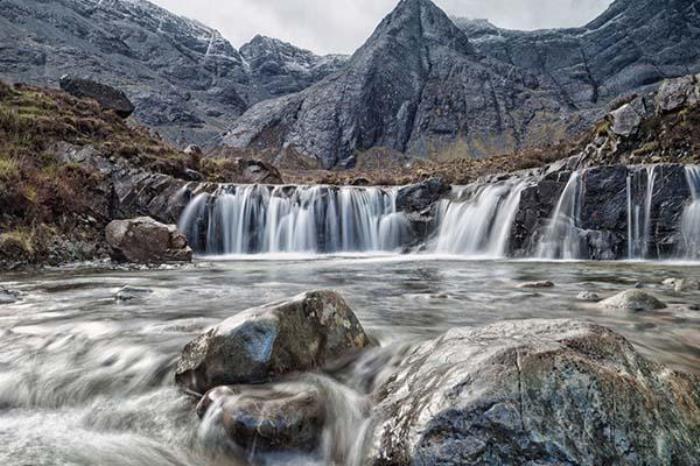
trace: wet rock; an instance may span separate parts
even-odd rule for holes
[[[585,292],[581,292],[577,295],[577,299],[581,301],[590,302],[597,302],[601,300],[600,296],[596,293],[595,292],[583,291]]]
[[[124,286],[115,293],[115,300],[119,303],[128,303],[145,299],[149,295],[153,293],[153,290],[147,288],[143,288],[128,286]]]
[[[397,372],[376,390],[377,405],[370,433],[372,444],[365,464],[381,465],[490,464],[604,464],[612,459],[619,464],[694,464],[700,447],[700,379],[664,368],[641,357],[626,339],[603,327],[573,320],[531,320],[505,322],[478,329],[454,329],[437,339],[416,347],[399,366]]]
[[[182,353],[176,369],[176,381],[190,391],[201,393],[220,385],[244,384],[270,381],[289,373],[320,368],[347,357],[370,345],[370,340],[355,315],[340,295],[331,291],[311,291],[287,300],[247,310],[219,324],[187,344]]]
[[[196,407],[199,417],[210,416],[221,424],[229,438],[237,445],[245,450],[266,451],[286,451],[293,450],[311,452],[319,446],[326,415],[324,398],[318,388],[310,384],[302,383],[290,383],[266,386],[248,386],[218,387],[208,391]]]
[[[695,291],[700,290],[700,282],[695,280],[684,278],[670,278],[663,281],[662,283],[665,287],[673,289],[676,292]]]
[[[396,200],[396,204],[397,210],[410,213],[417,212],[421,212],[433,206],[434,203],[450,192],[451,188],[442,178],[433,178],[421,183],[404,187],[399,190]]]
[[[63,76],[60,80],[60,85],[61,89],[78,98],[90,98],[96,100],[104,109],[113,111],[122,118],[128,118],[135,110],[134,106],[124,92],[113,87],[92,80],[75,78],[68,76]]]
[[[639,289],[631,289],[620,293],[601,302],[600,305],[603,310],[614,311],[645,312],[667,308],[665,304],[652,295]]]
[[[139,263],[188,262],[192,260],[192,250],[188,245],[185,236],[173,225],[166,225],[158,222],[149,217],[141,217],[136,219],[126,220],[116,220],[109,223],[106,229],[106,239],[112,249],[111,256],[113,260],[121,262],[125,261]]]
[[[629,104],[625,104],[615,111],[611,112],[610,117],[612,121],[612,125],[611,129],[615,134],[623,136],[629,136],[637,131],[637,129],[641,123],[643,117]]]
[[[518,285],[517,287],[523,289],[540,289],[551,288],[555,286],[551,281],[535,281],[533,282],[526,282]]]
[[[13,304],[19,300],[19,292],[12,290],[0,289],[0,305]]]

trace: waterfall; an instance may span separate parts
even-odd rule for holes
[[[573,260],[582,258],[582,238],[580,234],[581,214],[584,196],[584,185],[582,177],[585,172],[575,172],[571,175],[552,216],[539,243],[537,257],[545,259],[560,259]]]
[[[650,166],[640,170],[630,171],[627,180],[628,258],[633,259],[644,259],[649,257],[652,225],[652,205],[656,175],[656,166]]]
[[[681,221],[681,235],[682,239],[681,250],[682,257],[691,260],[696,260],[700,259],[700,166],[685,166],[686,176],[690,189],[692,197],[691,201],[685,209]]]
[[[457,188],[453,195],[456,200],[442,200],[439,209],[439,228],[434,248],[435,253],[493,257],[503,257],[507,255],[512,226],[519,207],[521,193],[529,184],[524,181],[516,183],[505,183],[462,188]]]
[[[179,225],[196,251],[214,254],[361,252],[397,251],[409,241],[409,223],[404,214],[396,211],[396,189],[308,186],[221,185],[214,194],[198,194],[188,205],[182,215]]]

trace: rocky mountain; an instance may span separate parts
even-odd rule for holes
[[[299,154],[319,159],[324,167],[353,166],[357,154],[374,147],[383,147],[421,157],[433,154],[480,157],[566,140],[603,115],[612,99],[658,83],[665,78],[700,71],[700,26],[696,0],[647,0],[642,3],[629,0],[617,0],[603,15],[584,28],[526,33],[502,31],[485,22],[453,21],[429,0],[403,0],[353,56],[343,70],[298,93],[255,105],[235,122],[223,143],[235,147],[278,150],[278,159]]]
[[[64,74],[93,79],[122,88],[136,105],[136,118],[142,123],[157,130],[173,142],[206,144],[215,139],[249,106],[263,99],[298,90],[333,71],[342,60],[329,59],[326,66],[323,59],[285,44],[287,62],[276,71],[276,79],[269,79],[258,86],[258,75],[271,75],[269,61],[262,56],[276,54],[264,44],[249,43],[244,57],[216,31],[194,21],[177,16],[144,0],[5,0],[0,3],[0,79],[57,87],[59,78]],[[297,67],[293,62],[298,56],[304,62]],[[251,58],[255,65],[249,67],[246,56]],[[286,79],[284,72],[294,75]],[[308,69],[308,74],[299,70]]]
[[[310,51],[301,49],[293,45],[274,38],[258,35],[241,47],[240,53],[246,61],[249,67],[251,79],[257,86],[263,89],[268,96],[278,96],[300,91],[327,76],[343,68],[348,61],[348,57],[344,55],[335,55],[319,56]]]

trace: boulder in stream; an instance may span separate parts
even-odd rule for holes
[[[630,289],[622,292],[600,302],[600,307],[605,311],[647,312],[666,308],[667,306],[653,295],[640,289]]]
[[[176,369],[176,381],[182,386],[195,393],[204,393],[212,388],[222,385],[247,384],[271,381],[289,373],[317,369],[351,356],[371,344],[370,340],[353,312],[340,295],[331,291],[312,291],[297,296],[291,299],[250,309],[240,313],[212,328],[187,344],[182,353]]]
[[[0,305],[12,304],[18,301],[19,297],[19,292],[2,288],[0,288]]]
[[[553,282],[549,281],[536,281],[532,282],[525,282],[518,285],[517,287],[523,289],[539,289],[552,288],[555,286]]]
[[[140,217],[135,219],[125,220],[116,220],[109,223],[106,229],[106,239],[112,250],[111,256],[113,260],[122,262],[147,263],[177,262],[190,262],[192,258],[192,250],[188,245],[186,237],[178,231],[176,225],[165,225],[149,217]]]
[[[221,425],[229,438],[237,445],[246,451],[267,452],[295,450],[305,452],[314,451],[319,446],[326,415],[325,400],[320,390],[313,385],[300,382],[273,385],[218,387],[207,392],[198,405],[197,412],[200,417],[209,416],[214,424]]]
[[[378,403],[370,432],[366,464],[381,465],[490,464],[695,464],[700,453],[700,378],[672,371],[642,358],[624,338],[601,326],[570,320],[525,320],[499,323],[478,329],[454,329],[441,337],[418,346],[409,352],[394,374],[374,392]]]

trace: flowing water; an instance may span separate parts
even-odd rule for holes
[[[658,285],[666,277],[700,278],[700,266],[665,263],[626,263],[471,261],[435,256],[291,256],[230,257],[225,261],[201,260],[187,267],[152,270],[105,270],[82,267],[31,274],[2,275],[0,286],[21,291],[21,301],[0,307],[0,465],[147,465],[328,464],[333,457],[340,464],[352,464],[361,454],[362,436],[372,409],[366,391],[383,367],[381,352],[340,373],[306,375],[329,393],[329,422],[320,452],[310,457],[244,455],[235,460],[212,414],[199,422],[192,401],[175,387],[173,380],[174,364],[183,346],[202,330],[246,308],[294,295],[312,288],[333,288],[343,293],[368,331],[390,351],[397,342],[431,338],[452,327],[482,325],[506,319],[539,318],[579,318],[607,325],[626,335],[644,355],[678,369],[700,373],[700,313],[681,304],[700,304],[700,292],[674,293]],[[604,297],[633,286],[640,281],[670,305],[668,310],[646,315],[611,315],[574,299],[580,291],[595,291]],[[116,303],[113,293],[124,285],[150,288],[153,292],[130,304]],[[555,288],[534,291],[516,288],[519,283],[533,280],[553,280]]]
[[[686,175],[691,192],[692,198],[683,215],[681,227],[681,233],[683,240],[680,253],[680,257],[693,260],[700,260],[700,166],[686,166]]]

